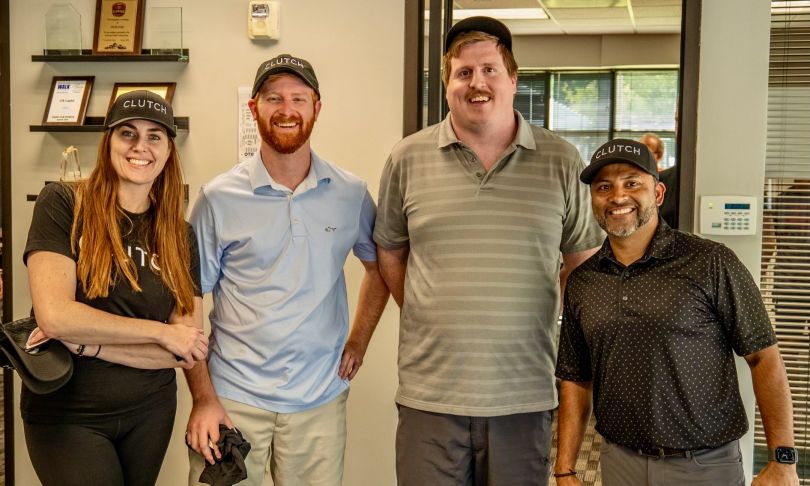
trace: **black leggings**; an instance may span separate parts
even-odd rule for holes
[[[23,422],[28,452],[37,475],[43,486],[153,486],[157,479],[170,439],[176,411],[176,398],[163,402],[143,413],[91,423],[44,424]]]

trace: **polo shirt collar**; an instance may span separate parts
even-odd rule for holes
[[[515,116],[518,123],[518,129],[512,145],[521,146],[530,150],[536,150],[536,145],[531,125],[525,120],[520,112],[514,110]],[[439,125],[438,147],[443,148],[452,144],[461,143],[457,137],[452,127],[451,120],[452,113],[448,113],[444,120]]]
[[[674,230],[659,216],[657,228],[642,258],[633,263],[643,263],[652,258],[662,260],[671,259],[674,255]],[[599,262],[603,263],[608,260],[616,264],[620,264],[614,255],[608,238],[607,237],[598,253]]]
[[[272,190],[278,192],[289,193],[290,189],[276,182],[270,175],[263,164],[260,151],[258,151],[248,163],[248,171],[251,187],[254,193],[259,189],[263,187],[268,187]],[[331,179],[328,175],[325,162],[313,151],[310,151],[311,161],[310,169],[305,179],[295,190],[295,194],[302,193],[316,187],[321,183],[330,183]]]

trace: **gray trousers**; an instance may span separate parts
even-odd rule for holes
[[[472,417],[426,412],[399,405],[399,420],[396,438],[396,471],[399,486],[547,486],[550,469],[549,455],[552,432],[552,411],[528,413],[491,417]]]
[[[739,445],[739,441],[735,440],[717,448],[688,452],[683,456],[674,456],[663,458],[657,458],[640,455],[633,450],[603,439],[600,454],[602,477],[602,485],[607,486],[739,486],[745,485],[742,459]]]

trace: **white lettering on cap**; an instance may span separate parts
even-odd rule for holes
[[[288,64],[296,66],[305,69],[305,65],[299,60],[295,58],[289,57],[284,57],[278,58],[272,60],[265,64],[264,69],[267,70],[273,67]]]
[[[612,154],[616,153],[620,153],[624,152],[641,156],[642,154],[640,148],[629,145],[615,144],[608,147],[600,149],[601,150],[597,151],[594,158],[597,160]]]
[[[138,99],[136,100],[126,100],[123,104],[123,108],[143,108],[147,107],[154,110],[162,113],[167,114],[167,110],[166,106],[160,103],[145,99]]]

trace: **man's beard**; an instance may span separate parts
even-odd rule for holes
[[[657,207],[654,202],[643,208],[639,207],[636,213],[635,224],[622,226],[617,228],[611,228],[608,223],[607,216],[603,214],[594,215],[600,227],[608,234],[615,237],[624,238],[631,236],[640,228],[649,222],[652,218],[657,217]]]
[[[305,125],[300,117],[284,117],[280,115],[274,115],[268,120],[258,122],[257,124],[260,135],[263,141],[272,147],[276,152],[284,154],[291,154],[295,152],[306,143],[310,136],[314,126],[315,119],[314,117]],[[281,134],[272,123],[291,123],[289,122],[298,123],[298,131],[291,134]]]

